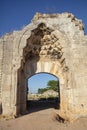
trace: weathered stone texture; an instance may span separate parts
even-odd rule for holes
[[[72,119],[76,117],[87,115],[87,59],[87,36],[84,35],[84,27],[81,20],[79,20],[73,15],[69,13],[57,14],[41,14],[37,13],[31,23],[25,27],[20,31],[15,31],[11,34],[6,35],[0,39],[0,98],[2,113],[4,115],[14,115],[26,112],[26,102],[27,82],[28,78],[36,73],[43,72],[51,73],[52,74],[58,77],[60,82],[60,109],[59,113],[65,118]]]

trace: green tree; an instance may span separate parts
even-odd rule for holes
[[[57,80],[50,80],[49,82],[48,80],[47,87],[45,88],[39,88],[38,90],[38,94],[41,94],[48,90],[53,90],[59,92],[59,81]]]
[[[54,80],[50,80],[49,82],[48,80],[47,87],[48,85],[47,89],[51,89],[58,92],[59,90],[59,81]]]
[[[38,90],[38,94],[41,94],[45,92],[46,90],[47,92],[47,88],[39,88]]]

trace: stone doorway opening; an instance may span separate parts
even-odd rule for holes
[[[27,109],[29,113],[34,112],[40,111],[46,109],[52,108],[59,109],[60,107],[60,90],[59,81],[58,77],[57,77],[54,75],[50,73],[42,72],[44,73],[40,72],[42,73],[38,73],[34,75],[32,75],[32,76],[28,78],[28,82],[27,97]]]
[[[21,53],[21,58],[20,65],[17,72],[17,95],[14,97],[18,97],[16,99],[16,111],[17,115],[23,113],[25,113],[27,109],[27,105],[26,101],[27,97],[28,79],[30,77],[33,75],[41,72],[48,73],[55,75],[60,81],[60,94],[59,94],[61,97],[60,105],[60,109],[62,109],[63,103],[63,101],[65,104],[65,98],[63,93],[62,90],[66,88],[66,76],[65,72],[67,69],[65,62],[65,58],[61,56],[63,55],[62,49],[62,45],[61,47],[59,41],[57,46],[53,41],[57,41],[57,37],[55,36],[54,35],[53,31],[44,24],[40,24],[36,29],[32,30],[31,34],[26,41],[25,46],[22,46],[23,49]],[[51,38],[53,39],[55,40],[51,40]],[[64,99],[64,101],[62,100]]]

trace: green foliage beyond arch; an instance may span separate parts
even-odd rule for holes
[[[38,93],[41,94],[48,90],[53,90],[57,92],[59,91],[59,81],[57,80],[50,80],[49,82],[48,80],[47,87],[45,88],[40,88],[38,89]]]

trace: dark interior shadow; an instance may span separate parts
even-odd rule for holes
[[[44,98],[43,99],[37,100],[28,100],[27,103],[27,108],[28,114],[31,113],[36,112],[47,109],[52,108],[59,109],[60,107],[60,105],[59,98],[47,98],[49,99]]]

